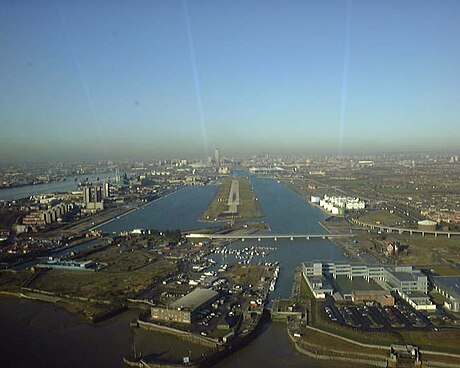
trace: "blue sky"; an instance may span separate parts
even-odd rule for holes
[[[447,150],[458,149],[460,98],[460,1],[455,1],[238,1],[152,1],[70,1],[13,0],[0,2],[0,161],[40,159],[203,156],[217,146],[226,154],[267,152],[288,153]]]

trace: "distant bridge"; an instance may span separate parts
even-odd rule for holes
[[[376,230],[381,232],[394,233],[404,234],[405,233],[410,235],[419,234],[423,236],[428,235],[433,235],[436,237],[443,235],[447,236],[448,239],[452,236],[460,236],[460,232],[447,231],[433,230],[427,230],[407,228],[393,227],[374,224],[362,222],[354,218],[350,218],[350,222],[352,223],[372,230]]]
[[[193,239],[203,238],[212,239],[225,239],[223,240],[239,239],[244,241],[246,239],[255,239],[259,240],[266,239],[278,240],[279,239],[288,239],[292,240],[301,238],[302,239],[306,239],[308,240],[314,238],[330,239],[335,238],[353,237],[355,234],[206,234],[193,233],[186,235],[186,238]]]

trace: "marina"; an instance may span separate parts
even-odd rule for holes
[[[280,239],[276,241],[272,239],[250,240],[236,240],[209,254],[209,269],[202,272],[224,272],[232,264],[273,264],[278,261],[276,281],[269,283],[270,298],[290,298],[295,268],[303,261],[317,258],[343,260],[344,256],[335,244],[326,239],[320,238],[308,240],[304,239]],[[154,202],[140,210],[118,219],[103,227],[106,231],[122,231],[137,228],[175,228],[192,229],[204,226],[197,220],[208,202],[212,198],[216,188],[211,186],[191,187],[172,194],[163,200]],[[326,234],[324,229],[317,223],[325,217],[319,210],[309,205],[295,193],[273,180],[251,177],[251,181],[258,196],[265,215],[260,221],[268,223],[273,232],[286,233],[313,231]],[[289,357],[292,367],[308,366],[313,367],[328,366],[302,356],[297,356],[286,335],[285,329],[276,323],[262,328],[261,335],[247,347],[243,347],[215,365],[223,368],[238,365],[264,364],[268,367],[278,367],[284,364],[283,360]],[[136,332],[130,338],[137,351],[142,350],[143,354],[154,350],[155,335],[150,332]],[[67,359],[76,355],[84,354],[85,345],[73,343],[72,353],[60,354],[60,343],[56,342],[57,358]],[[111,358],[115,361],[121,362],[123,356],[127,355],[126,349],[106,348],[114,351]],[[101,366],[107,366],[102,355],[95,352],[91,356],[92,363]],[[111,344],[104,334],[93,337],[100,340],[96,344]],[[67,321],[68,314],[64,311],[56,313],[56,317]],[[36,301],[22,301],[29,304],[30,313],[34,313]],[[33,336],[48,333],[44,329],[38,328]],[[88,325],[84,333],[88,333],[99,326]],[[33,362],[24,358],[24,367]],[[113,321],[107,320],[104,325],[112,326]],[[184,213],[185,206],[190,210]]]

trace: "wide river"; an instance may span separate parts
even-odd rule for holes
[[[66,177],[66,180],[56,181],[44,184],[28,185],[18,187],[6,188],[0,189],[0,200],[11,201],[29,197],[40,194],[59,192],[69,192],[78,190],[78,183],[87,179],[91,182],[96,181],[98,177],[100,181],[114,176],[114,173],[101,173],[99,174],[91,174],[77,175],[75,181],[75,177]]]
[[[122,358],[133,348],[133,333],[128,326],[128,321],[136,316],[134,311],[127,312],[101,324],[93,325],[81,323],[78,318],[52,305],[31,301],[1,298],[0,303],[0,330],[3,337],[0,347],[0,367],[24,367],[35,366],[58,367],[86,367],[90,366],[105,367],[122,367]],[[218,189],[214,186],[187,187],[107,224],[102,228],[107,231],[116,231],[143,228],[165,229],[170,228],[192,229],[212,225],[197,220]],[[273,232],[286,234],[303,233],[324,233],[325,231],[319,223],[325,216],[321,211],[305,202],[299,195],[272,179],[251,177],[251,181],[265,216],[261,221],[267,222]],[[216,365],[220,368],[235,367],[327,367],[331,363],[314,361],[298,354],[288,340],[284,324],[272,323],[256,340]],[[316,259],[343,260],[343,255],[339,248],[330,241],[321,239],[276,240],[235,242],[230,246],[234,249],[254,246],[271,248],[267,261],[279,260],[281,270],[274,296],[290,297],[294,271],[301,262]]]

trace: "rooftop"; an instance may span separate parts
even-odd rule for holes
[[[450,293],[454,294],[458,297],[460,297],[460,276],[433,276],[433,281],[444,288],[450,291]]]
[[[196,288],[191,292],[183,297],[177,300],[169,305],[170,308],[181,308],[188,309],[193,311],[210,300],[216,297],[219,293],[213,290],[204,288]]]
[[[437,222],[429,220],[421,220],[423,221],[418,221],[418,224],[421,225],[437,225]]]
[[[392,272],[393,275],[400,281],[416,281],[418,275],[416,276],[410,273],[406,272]]]

